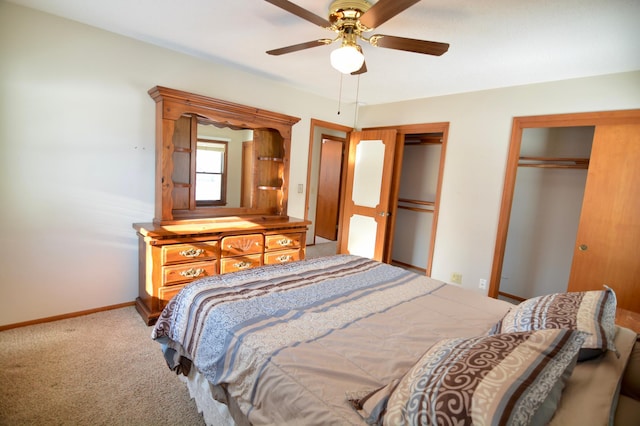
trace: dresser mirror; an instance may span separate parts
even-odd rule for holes
[[[156,86],[148,92],[156,103],[156,172],[155,223],[164,224],[180,221],[230,217],[273,216],[286,216],[287,202],[291,128],[299,118],[236,104],[182,91]]]
[[[251,203],[248,197],[242,197],[244,190],[251,178],[251,168],[250,159],[243,157],[243,153],[250,152],[253,141],[253,130],[224,127],[199,119],[197,126],[195,177],[195,196],[196,206],[202,206],[234,208],[242,208],[251,207]],[[247,168],[247,173],[243,172]]]

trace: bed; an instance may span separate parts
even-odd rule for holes
[[[188,379],[189,388],[208,424],[298,425],[323,424],[339,425],[440,423],[479,424],[512,424],[603,425],[613,423],[625,371],[634,350],[636,333],[614,325],[615,297],[612,291],[590,292],[568,302],[564,295],[518,310],[511,304],[386,264],[351,255],[339,255],[270,266],[206,278],[186,286],[167,305],[154,328],[151,337],[160,343],[168,366]],[[576,310],[575,321],[552,327],[552,316],[571,304]],[[543,310],[546,326],[523,320],[524,313],[539,315]],[[592,316],[598,332],[584,332]],[[563,323],[567,315],[554,315]],[[522,329],[507,330],[514,325]]]

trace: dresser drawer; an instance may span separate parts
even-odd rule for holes
[[[262,265],[262,254],[252,254],[254,255],[240,256],[233,258],[225,258],[221,259],[220,268],[220,274],[239,271],[241,270],[254,268]]]
[[[268,265],[273,264],[286,263],[301,260],[301,249],[291,249],[289,250],[284,250],[276,251],[265,253],[264,258],[264,263]]]
[[[301,244],[302,233],[292,233],[290,234],[283,234],[267,235],[265,238],[265,244],[266,250],[278,250],[288,248],[299,248]]]
[[[211,260],[213,261],[197,262],[175,265],[162,267],[163,285],[172,285],[178,283],[183,283],[192,281],[203,277],[216,275],[217,260]]]
[[[262,234],[247,234],[249,235],[244,235],[224,237],[221,242],[221,256],[226,257],[263,253],[264,239]]]
[[[174,285],[166,287],[159,288],[159,294],[158,296],[160,300],[160,309],[163,309],[166,305],[186,284],[177,284],[179,285]]]
[[[200,261],[206,259],[214,259],[219,257],[218,252],[218,241],[212,241],[212,242],[181,244],[175,244],[162,246],[161,255],[161,259],[162,265],[195,261]]]

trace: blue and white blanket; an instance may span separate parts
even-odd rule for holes
[[[485,333],[508,309],[508,304],[386,264],[351,255],[338,255],[208,277],[190,284],[171,300],[161,315],[153,331],[153,338],[162,343],[170,367],[176,369],[191,363],[214,385],[223,385],[253,424],[294,424],[300,421],[337,424],[362,424],[362,419],[349,405],[345,394],[375,389],[403,375],[429,347],[442,337],[468,336]]]

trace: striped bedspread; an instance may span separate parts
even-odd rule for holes
[[[152,337],[161,343],[170,367],[179,368],[187,359],[214,385],[225,384],[229,393],[254,425],[275,422],[279,424],[312,418],[319,423],[346,424],[361,424],[362,420],[349,405],[345,393],[376,388],[401,375],[436,341],[443,337],[474,335],[486,332],[508,309],[508,304],[389,265],[352,255],[339,255],[264,267],[206,278],[186,286],[166,307],[153,330]]]
[[[249,270],[233,274],[215,276],[197,282],[186,288],[169,303],[156,324],[152,338],[170,343],[181,355],[191,360],[212,384],[220,384],[244,378],[256,380],[260,369],[268,358],[282,348],[318,338],[337,329],[347,327],[350,323],[408,300],[433,289],[407,285],[416,275],[398,268],[385,268],[384,264],[365,258],[346,255],[309,260]],[[406,285],[405,290],[391,297],[383,290]]]

